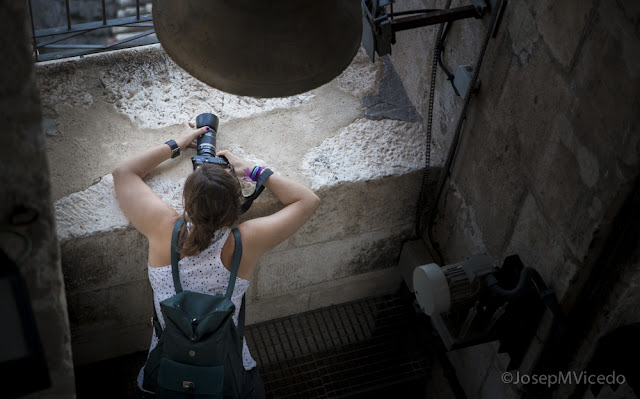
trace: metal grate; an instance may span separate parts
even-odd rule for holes
[[[424,333],[417,321],[412,301],[396,296],[386,296],[357,301],[249,326],[245,335],[252,354],[258,363],[268,398],[344,398],[379,391],[383,388],[405,386],[413,382],[424,382],[430,370],[430,357],[421,337]]]
[[[64,0],[64,21],[38,18],[36,23],[35,13],[38,17],[49,15],[51,7],[60,2],[47,2],[32,0],[27,0],[29,9],[31,38],[36,62],[52,60],[113,50],[137,46],[158,43],[152,20],[152,14],[148,12],[143,14],[140,10],[149,10],[151,0],[134,0],[128,0],[110,1],[109,9],[105,0],[101,0],[100,12],[93,17],[99,17],[100,21],[73,23],[72,17],[78,18],[78,10],[85,10],[91,8],[93,4],[89,2],[76,0],[72,3],[68,0]],[[115,15],[129,15],[116,18],[108,18],[108,9]],[[128,8],[118,5],[132,3]],[[52,27],[44,27],[52,24],[59,25]]]

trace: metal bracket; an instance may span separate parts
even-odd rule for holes
[[[473,67],[470,65],[460,65],[455,76],[453,83],[456,89],[462,98],[466,99],[468,94],[474,94],[479,89],[481,80],[477,79],[475,87],[471,88],[470,87],[474,71]]]
[[[471,0],[473,4],[480,16],[482,16],[487,8],[487,5],[484,0]]]
[[[401,31],[469,18],[481,18],[488,7],[484,0],[471,0],[473,4],[450,9],[425,12],[417,11],[411,15],[394,18],[393,7],[388,14],[384,6],[392,4],[394,0],[362,0],[363,18],[363,28],[362,43],[373,63],[376,53],[380,56],[391,54],[391,45],[395,43],[395,33]],[[413,12],[402,12],[402,16]]]

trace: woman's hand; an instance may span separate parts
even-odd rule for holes
[[[207,126],[198,129],[194,129],[194,124],[190,122],[183,122],[183,129],[176,140],[176,142],[181,149],[192,148],[196,148],[197,146],[196,141],[197,137],[207,132],[210,128]]]
[[[229,163],[235,170],[236,175],[240,177],[244,177],[249,175],[252,171],[253,165],[247,161],[235,155],[228,151],[220,151],[215,155],[219,157],[223,156],[227,159]]]

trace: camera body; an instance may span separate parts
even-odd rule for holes
[[[204,113],[197,116],[196,121],[196,127],[199,128],[207,126],[211,129],[197,138],[197,155],[192,158],[193,169],[196,169],[203,164],[208,163],[218,164],[229,168],[229,164],[226,158],[216,156],[216,139],[219,122],[219,118],[215,115],[211,113]]]

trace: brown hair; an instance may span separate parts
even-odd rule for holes
[[[203,164],[190,175],[185,182],[183,194],[184,206],[184,220],[193,223],[180,252],[184,256],[190,256],[198,254],[209,246],[216,231],[223,227],[230,227],[235,223],[239,216],[241,189],[236,177],[218,165],[208,164]],[[185,226],[181,234],[185,234]]]

